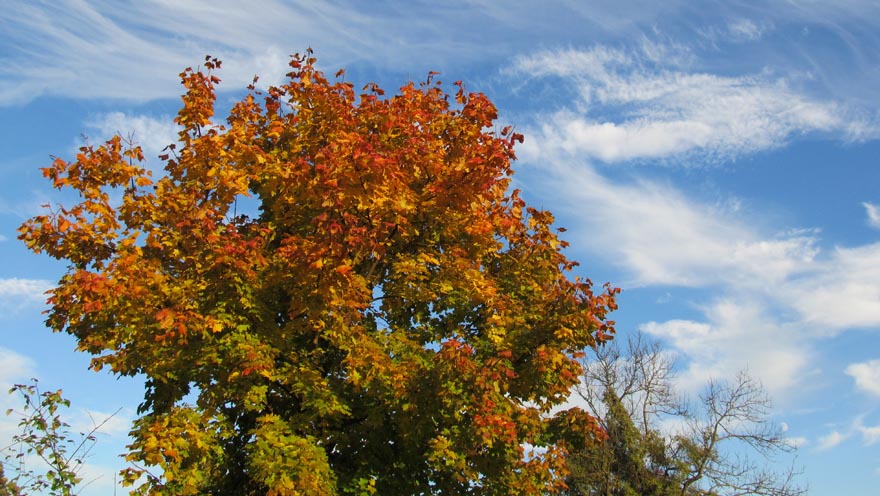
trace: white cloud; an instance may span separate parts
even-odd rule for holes
[[[521,154],[525,160],[541,161],[545,174],[540,177],[545,197],[559,198],[561,203],[552,210],[567,211],[577,220],[570,233],[576,245],[591,250],[595,256],[604,257],[625,270],[630,280],[617,282],[632,285],[670,284],[696,287],[723,284],[763,287],[780,282],[809,270],[818,254],[815,232],[793,231],[774,235],[760,232],[761,222],[738,214],[736,207],[699,201],[668,184],[643,179],[632,182],[612,181],[588,165],[555,160],[547,161],[543,148],[525,145]]]
[[[369,27],[354,9],[330,10],[333,6],[273,0],[261,2],[259,15],[254,15],[252,6],[230,1],[216,1],[208,4],[157,0],[142,2],[124,2],[64,0],[48,4],[26,3],[0,13],[0,22],[9,37],[16,41],[3,57],[4,66],[0,71],[0,103],[27,101],[41,93],[86,98],[117,98],[140,101],[177,96],[180,92],[177,75],[184,67],[198,65],[206,53],[222,58],[227,65],[221,76],[237,89],[249,83],[256,72],[293,52],[305,50],[314,40],[323,40],[329,54],[353,56],[366,48],[364,43],[344,31],[344,26],[365,28]],[[283,62],[263,78],[264,83],[274,84],[284,68]]]
[[[799,312],[804,322],[829,334],[848,328],[880,326],[880,242],[854,248],[837,248],[826,258],[813,264],[806,276],[789,280],[777,289],[777,296],[787,304]]]
[[[34,364],[31,359],[14,351],[0,347],[0,384],[6,386],[16,382],[24,381],[33,376],[34,372]],[[4,391],[9,387],[4,387]]]
[[[547,118],[537,132],[531,133],[543,141],[544,145],[562,150],[571,156],[584,155],[594,157],[606,162],[612,162],[637,158],[674,155],[705,145],[713,130],[704,123],[692,121],[655,122],[646,119],[620,124],[609,122],[596,122],[564,111]]]
[[[46,299],[45,292],[55,286],[50,281],[39,279],[11,278],[0,278],[0,299],[5,300],[15,298],[22,298],[28,300],[37,300],[42,301]]]
[[[799,449],[809,444],[809,440],[806,437],[798,436],[796,437],[787,437],[786,439],[791,446],[795,448]]]
[[[100,436],[108,436],[122,438],[127,438],[128,434],[131,429],[133,418],[133,411],[126,409],[115,412],[103,412],[99,411],[82,409],[74,415],[70,422],[72,431],[81,432],[91,432],[93,429],[98,428],[97,433]]]
[[[828,450],[838,445],[842,442],[848,438],[848,435],[841,434],[839,431],[835,430],[823,436],[818,439],[816,449],[820,451]]]
[[[96,449],[86,458],[86,462],[76,469],[83,481],[78,488],[78,494],[85,496],[96,496],[114,493],[114,475],[123,467],[121,463],[112,466],[115,456],[106,457],[98,463],[99,450],[112,445],[121,451],[130,441],[127,436],[130,429],[133,412],[129,409],[125,409],[109,419],[97,433]],[[36,376],[36,365],[30,358],[11,350],[0,347],[0,449],[10,446],[12,437],[22,431],[19,426],[20,416],[14,413],[10,415],[3,414],[9,409],[20,411],[23,405],[20,396],[4,394],[14,384],[29,384],[30,379]],[[98,423],[109,417],[107,413],[83,410],[73,412],[64,410],[61,414],[64,420],[71,424],[70,430],[75,440],[80,432],[88,432]],[[34,455],[25,459],[26,466],[38,472],[46,470],[44,462]]]
[[[731,22],[727,25],[729,36],[735,41],[754,41],[760,39],[766,30],[766,28],[757,24],[753,20],[741,18]]]
[[[35,375],[35,364],[30,358],[11,350],[0,347],[0,448],[7,446],[14,435],[19,432],[18,423],[20,419],[12,415],[4,415],[8,409],[20,409],[19,398],[12,395],[6,394],[13,384],[25,383]]]
[[[257,7],[233,0],[216,0],[211,2],[82,0],[60,0],[53,2],[24,2],[0,12],[0,27],[5,49],[0,59],[0,105],[23,103],[41,95],[146,101],[180,95],[178,74],[186,67],[198,66],[206,53],[223,59],[222,88],[241,90],[258,73],[261,85],[278,84],[288,69],[289,54],[314,46],[322,63],[335,67],[352,63],[368,64],[372,68],[402,70],[413,69],[419,74],[467,59],[481,59],[510,45],[509,25],[520,20],[492,18],[489,9],[464,5],[426,4],[417,8],[376,8],[371,2],[315,2],[307,0],[264,0]],[[425,66],[427,53],[430,57],[432,67]],[[534,8],[523,5],[524,12]]]
[[[685,320],[674,320],[663,322],[649,322],[641,326],[641,330],[665,341],[685,356],[684,369],[677,379],[681,389],[693,393],[703,388],[709,379],[726,379],[734,376],[738,371],[747,370],[749,374],[759,380],[771,396],[783,399],[804,375],[811,353],[808,347],[801,343],[800,336],[791,326],[776,322],[760,302],[729,299],[719,299],[703,310],[709,322],[705,323]]]
[[[175,51],[152,41],[146,32],[127,31],[113,15],[122,11],[82,1],[69,0],[51,4],[23,3],[15,9],[4,9],[0,19],[8,36],[19,40],[21,50],[30,56],[13,58],[13,51],[7,51],[3,59],[4,66],[0,71],[0,102],[7,103],[27,101],[41,94],[63,94],[87,98],[110,97],[143,100],[167,94],[177,86],[174,78],[157,79],[155,70],[164,75],[178,73],[180,69],[191,64],[192,60]],[[186,43],[185,37],[177,43]]]
[[[775,29],[776,23],[767,15],[762,15],[759,22],[756,18],[744,17],[735,13],[726,16],[727,21],[720,24],[709,24],[698,28],[697,32],[704,42],[708,42],[714,47],[730,43],[736,44],[741,43],[752,43],[761,41],[767,33]]]
[[[745,367],[782,403],[805,390],[806,379],[814,372],[811,368],[816,340],[849,328],[880,326],[880,244],[849,248],[820,249],[820,231],[800,229],[774,233],[762,218],[751,217],[750,208],[735,208],[736,202],[703,202],[666,183],[644,179],[624,181],[609,178],[590,165],[558,159],[534,144],[520,153],[526,161],[541,161],[540,187],[530,181],[529,188],[546,188],[535,193],[542,197],[556,199],[551,211],[567,211],[568,238],[574,246],[619,267],[624,277],[614,282],[624,287],[671,285],[708,289],[703,302],[695,302],[703,318],[645,323],[642,329],[664,339],[681,356],[686,368],[680,379],[682,388],[696,392],[709,378],[726,379]]]
[[[858,415],[843,432],[836,429],[818,439],[816,449],[820,451],[826,450],[834,447],[838,445],[842,442],[854,436],[861,435],[863,444],[867,446],[871,446],[880,442],[880,425],[876,426],[867,426],[863,425],[863,419],[864,415]]]
[[[0,197],[0,214],[5,214],[17,217],[22,219],[46,213],[44,205],[52,203],[52,199],[46,191],[34,188],[27,192],[26,199],[17,199],[13,202]]]
[[[865,208],[868,219],[868,223],[871,227],[875,228],[880,229],[880,206],[867,202],[863,202],[862,204]]]
[[[104,463],[92,463],[93,453],[88,453],[84,460],[72,462],[69,467],[73,470],[80,479],[80,481],[75,488],[75,494],[82,496],[105,496],[109,494],[125,494],[126,488],[122,487],[121,481],[117,474],[126,466],[119,464],[115,466]],[[30,454],[17,461],[21,462],[25,469],[37,474],[45,474],[49,467],[45,461],[35,454]],[[6,466],[6,476],[15,475],[17,467]],[[16,427],[13,433],[19,432]]]
[[[126,494],[126,488],[122,487],[121,481],[117,474],[124,467],[90,462],[91,456],[87,456],[85,460],[73,461],[69,466],[80,479],[73,494],[80,496],[105,496],[109,494]],[[16,466],[5,466],[5,476],[16,475],[17,463],[21,463],[26,471],[31,471],[36,474],[45,475],[50,468],[46,461],[36,454],[30,454],[16,460]],[[49,494],[43,491],[37,494]],[[35,494],[37,493],[22,493],[26,494]]]
[[[846,374],[854,378],[857,388],[858,388],[870,394],[880,397],[880,359],[864,362],[851,364],[845,369]]]
[[[423,73],[431,69],[446,71],[462,62],[500,60],[534,45],[537,38],[547,45],[572,40],[566,33],[587,33],[591,39],[633,40],[638,45],[647,33],[667,41],[677,33],[691,38],[696,31],[711,30],[710,46],[731,41],[767,42],[765,33],[777,25],[821,25],[838,36],[865,68],[865,85],[874,92],[871,72],[878,42],[870,36],[850,37],[848,31],[874,33],[878,25],[875,6],[869,2],[835,2],[833,8],[814,1],[808,5],[771,2],[764,6],[716,1],[707,4],[697,26],[692,24],[692,4],[681,0],[662,2],[544,2],[537,11],[532,2],[517,0],[498,5],[484,1],[418,2],[405,7],[377,8],[373,3],[352,1],[264,0],[256,13],[251,6],[231,0],[203,2],[79,0],[59,0],[52,2],[19,2],[14,9],[0,10],[0,28],[6,49],[0,59],[0,105],[24,102],[44,94],[81,98],[118,98],[142,101],[179,95],[177,75],[182,68],[199,64],[204,53],[220,56],[226,63],[222,76],[227,88],[242,88],[256,72],[267,82],[277,82],[284,69],[273,62],[286,60],[288,54],[314,45],[321,60],[333,66],[362,62],[373,67]],[[754,67],[807,66],[814,71],[825,70],[816,79],[845,78],[802,49],[798,39],[785,43],[777,39],[763,45]]]
[[[599,46],[586,50],[566,50],[546,51],[515,59],[513,72],[539,77],[557,76],[576,86],[580,103],[576,110],[569,109],[542,116],[537,127],[527,133],[543,151],[578,157],[591,157],[607,162],[663,158],[695,153],[701,156],[726,160],[745,154],[783,146],[792,136],[813,132],[830,132],[848,139],[857,139],[876,133],[871,125],[857,118],[839,104],[815,100],[791,88],[788,81],[765,74],[742,76],[723,76],[705,73],[692,73],[645,64],[653,58],[647,52],[629,52]]]
[[[859,430],[863,436],[864,443],[869,446],[876,444],[880,441],[880,426],[864,427],[866,426],[859,426]]]
[[[95,116],[86,122],[87,127],[95,130],[99,135],[95,137],[102,142],[117,134],[128,140],[130,136],[134,143],[141,146],[148,163],[155,160],[165,147],[178,141],[179,126],[173,122],[173,116],[164,116],[154,117],[146,115],[133,115],[120,112],[112,112]]]

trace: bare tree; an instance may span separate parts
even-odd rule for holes
[[[687,471],[681,485],[681,496],[688,494],[691,487],[704,487],[707,494],[740,495],[789,495],[802,494],[806,491],[795,484],[796,473],[792,467],[781,473],[764,468],[766,464],[757,462],[751,457],[739,455],[725,455],[725,449],[747,447],[763,459],[773,459],[776,455],[794,452],[794,446],[786,439],[780,426],[770,420],[771,400],[757,381],[744,372],[739,372],[731,382],[710,381],[700,397],[700,416],[689,416],[686,431],[674,437],[676,448],[682,456],[676,457],[686,461]]]
[[[671,415],[683,416],[687,414],[685,402],[675,393],[672,383],[675,360],[673,354],[663,350],[659,342],[647,338],[641,332],[628,338],[625,351],[615,340],[595,350],[595,357],[583,360],[584,380],[575,388],[578,395],[585,401],[592,412],[598,415],[601,423],[606,406],[604,399],[607,390],[613,389],[622,403],[644,435],[657,428],[653,424],[663,416]]]
[[[795,450],[779,426],[770,417],[772,402],[759,383],[743,371],[730,381],[709,381],[696,404],[690,405],[678,395],[673,386],[675,363],[673,355],[663,350],[659,343],[639,333],[627,339],[626,348],[614,342],[597,349],[594,356],[584,361],[584,378],[576,392],[607,429],[608,395],[612,391],[624,407],[645,440],[660,438],[663,453],[650,455],[644,462],[650,467],[648,472],[664,479],[662,486],[669,487],[671,481],[676,489],[662,494],[736,496],[747,495],[789,496],[804,494],[805,490],[796,484],[797,473],[793,468],[780,472],[769,470],[766,462],[780,455],[789,455]],[[682,427],[676,433],[661,433],[659,427],[662,420],[673,420]]]

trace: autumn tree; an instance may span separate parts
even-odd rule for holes
[[[570,472],[569,483],[576,495],[611,494],[652,494],[668,496],[709,495],[762,495],[787,496],[803,494],[792,468],[778,472],[768,468],[768,459],[791,452],[793,448],[778,425],[770,419],[770,399],[756,380],[742,371],[729,381],[709,381],[698,400],[691,405],[678,395],[673,386],[675,366],[672,355],[662,349],[659,343],[637,333],[624,344],[612,342],[598,348],[591,360],[584,362],[584,377],[575,390],[608,434],[608,442],[573,451],[568,458]],[[661,421],[680,427],[661,433]],[[597,469],[597,463],[603,464],[604,470]]]
[[[142,494],[541,494],[561,487],[566,447],[586,444],[603,434],[591,417],[576,409],[549,416],[579,379],[581,351],[602,341],[614,330],[605,315],[615,307],[613,288],[595,292],[590,281],[569,275],[576,263],[566,258],[550,213],[527,206],[518,191],[509,189],[514,142],[523,139],[510,128],[495,128],[496,109],[483,94],[466,92],[461,83],[448,95],[432,73],[423,84],[407,84],[389,98],[373,83],[358,94],[339,72],[333,82],[317,69],[311,53],[292,58],[288,82],[260,93],[253,85],[222,124],[213,118],[219,60],[208,58],[202,69],[184,71],[179,142],[168,146],[164,173],[155,178],[144,168],[142,151],[118,136],[97,147],[86,145],[72,161],[58,159],[42,171],[55,187],[77,192],[80,203],[55,207],[23,224],[19,236],[31,249],[68,262],[69,268],[50,295],[49,327],[76,336],[80,351],[92,354],[91,368],[146,378],[147,388],[127,458],[141,468],[125,473],[128,483],[145,476]],[[237,207],[244,196],[259,204],[259,212]]]

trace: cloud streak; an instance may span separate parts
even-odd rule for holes
[[[0,385],[9,386],[15,382],[22,381],[33,375],[34,367],[34,363],[30,358],[8,349],[0,347]],[[5,387],[4,391],[9,388]],[[5,397],[5,394],[0,397]]]
[[[859,426],[859,430],[863,436],[864,444],[868,446],[871,446],[880,442],[880,426],[873,426],[869,427],[863,426]]]
[[[821,335],[829,335],[848,328],[867,328],[880,326],[880,242],[851,248],[836,248],[823,260],[804,265],[804,276],[790,279],[776,289],[775,293],[781,302],[799,313],[804,323],[819,330]]]
[[[334,59],[356,58],[376,50],[383,43],[391,49],[398,45],[354,9],[336,9],[333,5],[299,1],[266,0],[257,10],[237,2],[222,0],[208,4],[154,0],[142,2],[95,0],[62,0],[58,2],[26,2],[0,12],[0,24],[11,41],[0,61],[0,104],[22,103],[43,94],[83,98],[105,98],[144,101],[175,96],[180,93],[176,76],[184,67],[197,65],[206,52],[221,57],[228,65],[222,77],[240,89],[258,72],[268,84],[275,84],[285,72],[285,62],[291,52],[303,50],[319,39],[327,56]],[[365,30],[374,31],[362,41],[356,34]]]
[[[841,104],[816,100],[792,89],[789,80],[766,73],[740,76],[725,76],[699,72],[689,72],[656,63],[656,46],[634,51],[625,51],[600,45],[584,50],[573,49],[545,51],[517,58],[511,69],[512,73],[539,78],[560,78],[575,91],[578,105],[540,117],[538,124],[529,133],[543,150],[552,150],[569,156],[588,157],[607,162],[672,158],[678,156],[696,155],[708,160],[730,160],[742,155],[784,146],[791,138],[808,133],[820,133],[838,136],[849,141],[878,136],[878,129]]]
[[[160,0],[59,0],[54,2],[34,0],[0,11],[0,39],[5,47],[0,57],[0,105],[22,104],[44,95],[84,99],[116,99],[139,102],[179,96],[180,89],[176,75],[185,67],[198,65],[208,53],[224,60],[222,88],[242,89],[258,73],[262,84],[275,84],[283,80],[289,55],[314,46],[321,61],[335,67],[361,63],[372,70],[417,71],[418,75],[432,69],[447,71],[452,67],[511,52],[511,30],[523,30],[539,35],[535,22],[523,22],[526,17],[477,3],[459,2],[377,5],[352,1],[314,2],[306,0],[265,0],[256,7],[232,0],[217,0],[209,3]],[[551,19],[572,19],[572,11],[561,4],[546,9]],[[533,5],[524,2],[510,7],[521,13],[534,12]],[[525,38],[516,38],[522,47],[530,42]]]
[[[542,173],[538,190],[540,196],[558,198],[560,202],[554,209],[567,212],[577,223],[571,234],[576,244],[590,250],[592,255],[605,258],[626,272],[628,286],[665,285],[696,287],[729,285],[761,287],[813,271],[818,253],[816,233],[811,231],[763,232],[760,223],[741,215],[734,204],[701,201],[668,183],[641,178],[630,181],[611,179],[591,165],[563,160],[545,161],[553,152],[545,153],[543,148],[530,148],[523,155],[526,161],[541,161]]]

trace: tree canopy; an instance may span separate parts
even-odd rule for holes
[[[76,337],[79,350],[93,355],[91,368],[145,377],[147,386],[127,458],[138,466],[125,474],[129,483],[143,476],[140,494],[538,494],[562,487],[566,443],[588,443],[605,435],[592,418],[577,409],[550,416],[579,380],[581,351],[606,339],[614,329],[606,314],[615,308],[614,287],[595,292],[591,281],[570,275],[576,263],[566,257],[551,213],[530,207],[509,184],[515,143],[523,138],[510,128],[495,129],[496,109],[484,94],[467,92],[459,81],[448,95],[432,73],[422,84],[407,84],[391,97],[371,83],[359,95],[340,71],[332,81],[316,68],[311,52],[292,58],[288,82],[261,92],[252,85],[222,124],[213,117],[220,61],[208,57],[202,68],[184,70],[179,142],[168,146],[164,172],[155,177],[145,168],[142,150],[117,135],[100,146],[85,145],[72,161],[57,159],[42,172],[57,188],[75,191],[79,203],[54,206],[23,224],[19,236],[31,249],[67,262],[69,267],[49,297],[48,326]],[[257,201],[260,211],[247,212],[237,206],[243,196]]]

